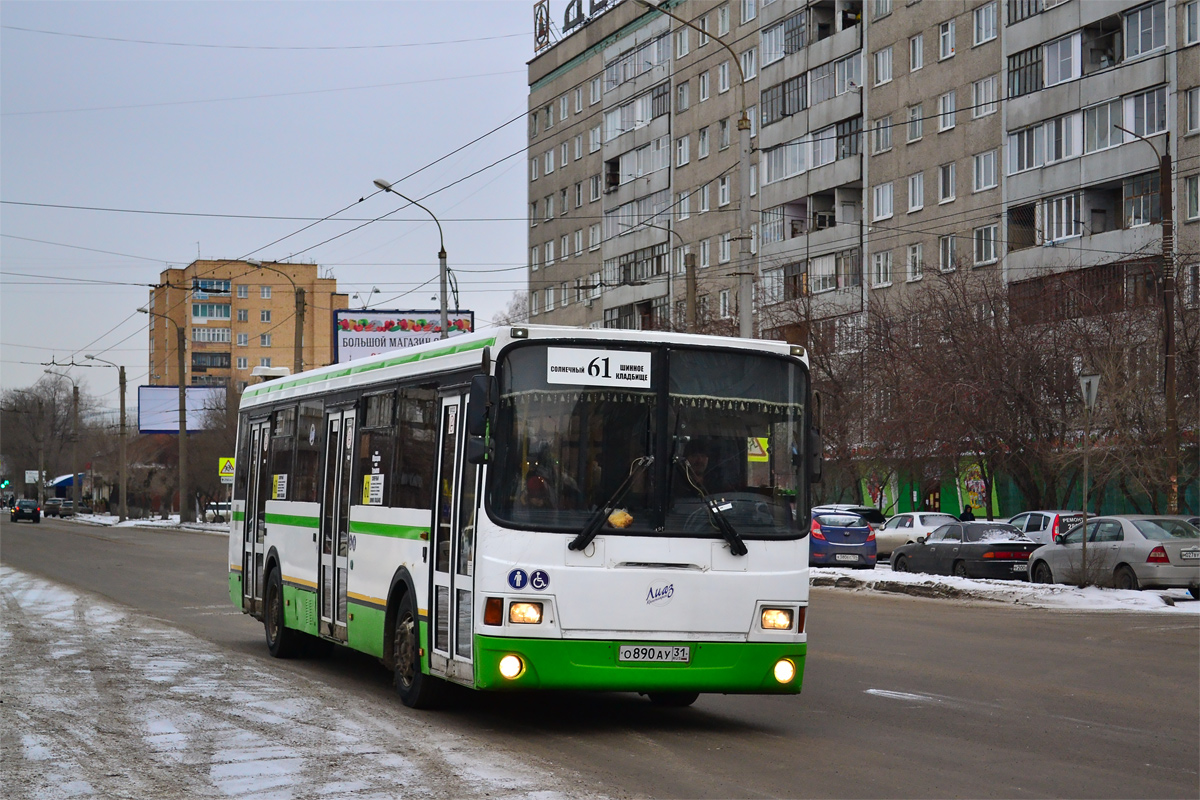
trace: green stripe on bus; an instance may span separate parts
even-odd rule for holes
[[[232,520],[236,522],[237,521],[245,521],[245,511],[232,511]]]
[[[320,528],[320,518],[313,516],[304,516],[267,513],[265,517],[266,524],[276,524],[293,526],[297,527]]]
[[[253,397],[267,393],[300,386],[315,382],[329,380],[369,372],[379,369],[478,350],[495,344],[495,337],[489,339],[458,345],[454,345],[425,353],[409,354],[374,363],[358,365],[333,372],[306,376],[289,380],[283,379],[273,381],[246,389],[242,397]]]
[[[795,694],[801,691],[807,643],[661,641],[643,642],[634,637],[615,640],[520,639],[476,635],[474,657],[476,689],[574,689],[608,691],[685,691],[769,694]],[[617,651],[620,644],[685,645],[691,647],[689,663],[617,662]],[[514,680],[503,679],[499,672],[499,660],[509,653],[521,656],[525,666],[524,672]],[[774,665],[786,657],[796,665],[796,677],[785,685],[774,678]]]
[[[396,538],[418,540],[423,538],[423,534],[428,534],[428,527],[421,527],[381,523],[368,522],[351,520],[349,524],[349,532]]]

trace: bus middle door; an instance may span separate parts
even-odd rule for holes
[[[433,518],[432,621],[431,671],[465,685],[473,685],[473,578],[478,468],[465,460],[465,395],[443,396],[441,413],[439,462]]]
[[[265,556],[264,548],[266,531],[265,516],[265,504],[270,495],[269,443],[270,437],[270,419],[252,421],[249,428],[248,467],[248,476],[245,506],[243,517],[242,601],[244,610],[256,615],[263,611],[263,572]]]
[[[351,407],[326,411],[325,472],[322,486],[320,535],[318,559],[318,587],[320,610],[319,630],[321,634],[347,642],[347,597],[348,535],[351,483],[353,469],[356,408]]]

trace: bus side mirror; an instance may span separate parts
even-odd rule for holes
[[[485,464],[490,462],[494,447],[489,435],[493,399],[498,395],[498,382],[494,376],[486,375],[478,375],[472,378],[466,415],[468,439],[466,457],[470,464]]]
[[[811,483],[817,483],[821,482],[823,463],[823,447],[822,438],[818,430],[810,428],[808,434],[808,444],[810,463],[809,479]]]

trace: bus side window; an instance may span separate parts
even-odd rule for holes
[[[436,390],[419,388],[406,388],[399,392],[395,462],[391,505],[395,507],[429,509],[433,500],[431,489],[434,483],[433,473],[436,462],[436,436],[438,420],[438,401]]]
[[[236,463],[241,467],[235,469],[236,478],[234,488],[234,500],[245,500],[247,495],[248,477],[250,473],[250,455],[249,451],[250,441],[248,417],[241,415],[239,419],[237,442]]]
[[[270,449],[271,492],[268,498],[274,500],[292,500],[289,490],[289,481],[292,471],[295,443],[297,410],[295,406],[277,410],[274,415]]]
[[[294,470],[294,487],[290,493],[293,500],[303,502],[318,502],[321,451],[324,438],[323,404],[321,400],[302,402],[299,409],[299,418],[297,428],[295,463]]]
[[[395,396],[391,393],[371,395],[364,398],[365,412],[364,421],[359,433],[357,481],[352,492],[352,504],[391,506],[393,468],[392,462],[395,449],[396,435],[393,411]]]

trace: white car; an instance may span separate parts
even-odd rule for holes
[[[903,545],[916,543],[919,538],[928,536],[933,530],[943,525],[959,522],[958,518],[946,513],[936,512],[907,512],[893,515],[881,529],[877,530],[876,535],[878,554],[881,558],[890,554],[896,548]]]

